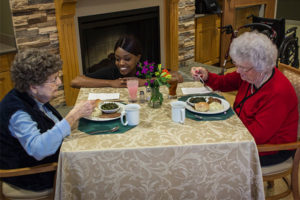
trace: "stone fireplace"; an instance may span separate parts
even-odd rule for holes
[[[63,63],[63,86],[60,97],[56,100],[56,104],[66,103],[68,105],[74,104],[78,93],[78,89],[74,89],[69,86],[71,80],[82,72],[81,67],[82,63],[79,38],[78,18],[84,16],[108,13],[117,12],[127,10],[158,6],[159,12],[160,52],[161,62],[173,70],[178,70],[178,67],[184,66],[184,63],[194,59],[194,8],[194,0],[108,0],[44,0],[10,0],[16,43],[18,49],[29,48],[33,47],[46,49],[54,53],[60,53]]]

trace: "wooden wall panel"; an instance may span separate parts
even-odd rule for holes
[[[15,55],[15,52],[11,53],[9,53],[1,55],[0,56],[0,100],[13,88],[13,84],[11,80],[10,69],[12,63]]]
[[[195,42],[195,61],[197,62],[204,63],[210,65],[214,64],[219,62],[220,50],[220,30],[219,28],[221,24],[220,23],[220,16],[218,15],[205,15],[207,16],[200,17],[196,19]]]
[[[265,5],[264,16],[264,17],[269,18],[274,18],[275,14],[275,8],[276,0],[250,0],[252,1],[246,0],[224,0],[222,4],[223,15],[222,16],[222,26],[225,26],[230,24],[234,27],[236,27],[236,9],[239,8],[251,6]],[[220,64],[221,68],[223,66],[224,58],[230,43],[230,35],[223,33],[221,36],[221,43]]]
[[[58,26],[59,42],[60,52],[61,58],[63,62],[63,82],[65,95],[66,105],[70,106],[75,104],[79,90],[74,88],[70,87],[70,83],[72,79],[79,75],[79,66],[78,62],[77,49],[75,28],[74,19],[77,0],[57,0],[55,2],[56,10],[57,28]]]

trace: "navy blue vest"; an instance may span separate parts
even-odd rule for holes
[[[43,112],[39,110],[38,106],[34,100],[26,93],[18,92],[15,88],[8,93],[0,103],[0,169],[10,169],[17,168],[34,166],[47,163],[53,162],[58,160],[58,156],[59,150],[53,155],[47,157],[39,161],[32,157],[28,155],[21,145],[17,139],[12,136],[8,128],[9,121],[12,115],[18,110],[22,110],[28,113],[31,117],[33,121],[36,121],[41,132],[42,133],[52,128],[55,124],[51,119],[46,116]],[[53,187],[53,184],[55,172],[48,172],[33,175],[29,175],[9,178],[2,178],[3,181],[24,189],[38,191],[46,189]],[[55,116],[60,120],[63,118],[61,116],[49,103],[45,104],[48,109],[52,111]]]

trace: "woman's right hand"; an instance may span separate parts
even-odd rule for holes
[[[208,77],[208,73],[207,69],[206,69],[202,67],[192,67],[190,73],[191,71],[191,74],[193,78],[195,81],[199,81],[200,79],[201,77],[203,81],[207,81]]]
[[[85,100],[87,101],[83,101],[75,105],[73,109],[69,112],[65,118],[69,123],[71,127],[79,118],[83,117],[87,117],[91,115],[94,109],[97,105],[97,100]]]

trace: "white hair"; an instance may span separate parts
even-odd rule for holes
[[[229,54],[233,61],[237,63],[247,63],[253,66],[255,70],[260,72],[272,70],[276,64],[277,57],[278,53],[276,45],[264,34],[254,31],[252,32],[246,32],[242,34],[238,37],[233,40],[231,44]]]

